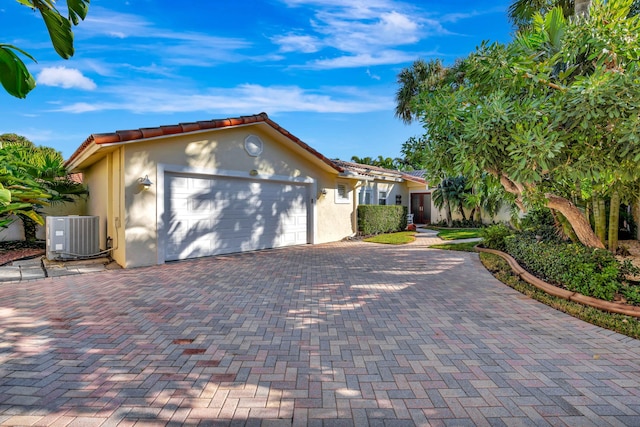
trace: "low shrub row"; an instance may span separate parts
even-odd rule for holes
[[[366,235],[372,235],[391,232],[400,231],[404,230],[407,226],[407,216],[408,210],[406,206],[392,205],[358,205],[358,228],[361,234]]]
[[[579,244],[572,244],[552,242],[539,242],[524,235],[514,235],[505,237],[504,242],[506,251],[518,261],[528,271],[547,282],[581,294],[609,301],[613,300],[615,295],[621,290],[621,266],[617,259],[607,250],[589,248]]]
[[[529,228],[519,233],[504,225],[496,225],[482,230],[483,246],[509,253],[513,257],[529,272],[547,282],[581,294],[609,301],[613,300],[616,294],[621,294],[629,303],[640,305],[640,284],[626,280],[626,276],[638,276],[638,269],[628,261],[621,263],[608,250],[589,248],[579,244],[562,241],[557,235],[551,232],[551,227],[546,226],[547,233],[540,233],[546,227]]]

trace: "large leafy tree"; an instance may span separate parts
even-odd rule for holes
[[[85,18],[89,7],[90,0],[66,0],[68,14],[65,18],[56,7],[56,0],[15,0],[19,3],[40,13],[48,31],[53,46],[58,55],[64,59],[68,59],[74,55],[73,32],[71,28]],[[19,98],[24,98],[36,85],[35,80],[20,57],[21,54],[31,60],[36,61],[29,53],[15,46],[0,42],[0,82],[8,93]]]
[[[591,0],[516,0],[508,7],[508,14],[510,19],[517,28],[528,28],[532,25],[534,16],[539,13],[544,15],[556,7],[561,8],[565,18],[575,15],[582,15],[587,14],[592,2]],[[640,0],[634,0],[629,10],[629,16],[637,15],[640,11]]]
[[[421,90],[415,109],[425,126],[431,151],[427,159],[429,169],[443,168],[448,174],[459,173],[474,177],[486,171],[498,178],[505,189],[516,196],[516,201],[523,209],[527,203],[541,203],[561,213],[571,224],[581,242],[587,246],[602,247],[602,243],[593,232],[583,213],[575,204],[575,189],[583,186],[605,190],[629,184],[637,177],[640,158],[639,126],[640,92],[636,89],[640,83],[640,23],[636,17],[628,18],[631,0],[610,0],[605,3],[595,0],[591,16],[567,22],[561,9],[554,9],[546,15],[536,14],[531,28],[520,32],[509,46],[485,43],[456,67],[456,74],[464,73],[463,84],[442,84]]]

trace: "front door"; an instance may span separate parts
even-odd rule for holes
[[[411,193],[411,212],[413,216],[414,223],[419,224],[429,224],[431,221],[431,216],[430,218],[431,210],[430,208],[431,204],[431,195],[428,193]]]

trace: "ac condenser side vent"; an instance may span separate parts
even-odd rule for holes
[[[49,260],[88,258],[99,254],[99,216],[50,216],[46,218],[46,255]]]

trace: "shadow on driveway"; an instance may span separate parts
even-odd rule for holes
[[[401,247],[342,242],[176,262],[157,267],[110,271],[0,285],[0,423],[8,425],[114,425],[121,421],[129,424],[302,425],[639,425],[640,416],[640,347],[636,340],[587,324],[527,298],[496,281],[481,265],[476,254],[434,250],[412,245]]]

